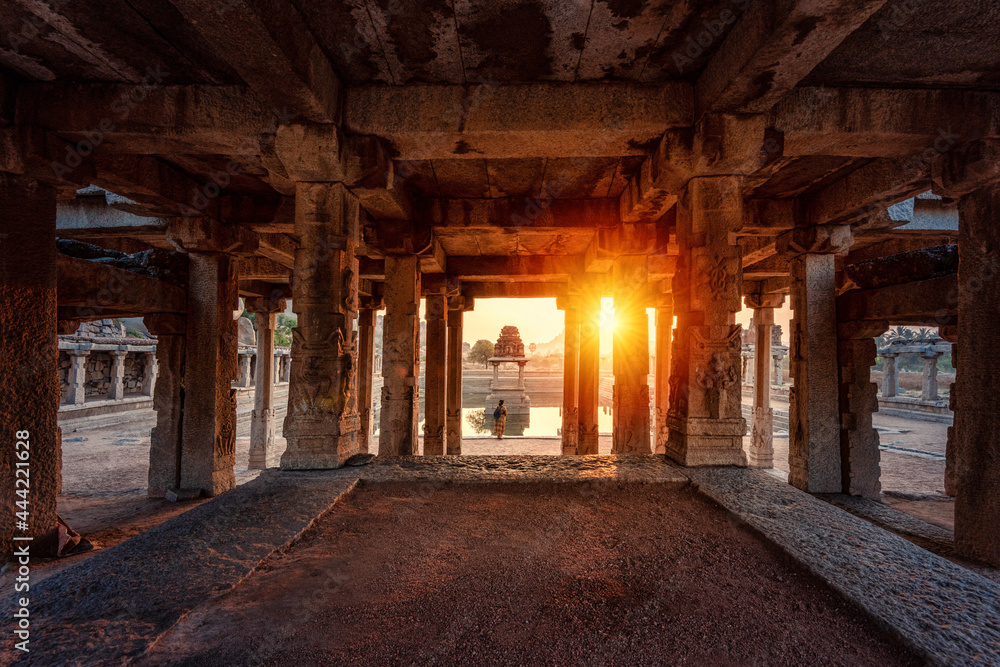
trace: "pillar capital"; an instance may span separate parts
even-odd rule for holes
[[[944,197],[957,198],[994,183],[1000,182],[1000,139],[980,139],[956,147],[936,157],[931,166],[933,187],[933,192]]]
[[[785,297],[784,294],[776,293],[760,294],[762,293],[744,294],[744,300],[746,307],[755,310],[765,308],[771,309],[780,307],[783,305]]]
[[[249,312],[257,314],[264,314],[264,315],[283,312],[287,303],[285,299],[276,299],[265,297],[248,297],[244,299],[245,309]]]
[[[794,256],[806,254],[829,254],[842,255],[847,253],[854,241],[850,225],[818,225],[809,227],[801,227],[790,230],[777,237],[776,246],[779,252]]]

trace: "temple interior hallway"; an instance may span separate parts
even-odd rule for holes
[[[661,485],[493,484],[487,486],[368,483],[322,519],[304,540],[268,559],[233,590],[192,611],[157,642],[138,664],[578,664],[720,664],[917,665],[917,661],[825,584],[739,523],[735,517],[689,488],[667,488]]]

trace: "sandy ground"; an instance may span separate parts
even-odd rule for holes
[[[524,485],[448,485],[428,493],[410,483],[363,486],[286,553],[271,557],[234,590],[193,611],[160,640],[140,663],[154,665],[308,664],[369,665],[422,664],[475,664],[910,665],[921,664],[823,583],[709,501],[691,491],[652,486]]]

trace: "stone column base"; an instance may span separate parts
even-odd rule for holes
[[[360,418],[356,413],[343,420],[339,425],[339,433],[332,434],[328,420],[312,420],[299,416],[295,422],[295,434],[293,438],[288,438],[288,448],[281,457],[280,468],[286,470],[333,469],[343,466],[346,460],[361,451],[358,435],[360,428]]]
[[[577,447],[577,433],[579,417],[577,410],[564,410],[562,417],[562,455],[576,455],[578,450]]]
[[[746,466],[747,460],[743,448],[743,437],[746,431],[746,420],[741,418],[736,419],[682,418],[668,416],[669,436],[666,445],[666,455],[673,460],[685,466],[731,465]]]
[[[754,414],[751,430],[751,443],[747,454],[748,466],[760,468],[773,468],[773,409],[757,408]]]

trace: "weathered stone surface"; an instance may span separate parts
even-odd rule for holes
[[[100,641],[100,661],[120,663],[140,657],[153,642],[191,609],[233,588],[269,555],[299,538],[317,517],[326,512],[356,484],[357,476],[332,477],[313,472],[284,473],[269,471],[250,482],[197,507],[56,574],[32,587],[32,616],[45,629],[45,642],[33,643],[27,664],[64,664],[68,655],[93,657],[94,643]],[[7,597],[0,602],[3,615],[8,618],[13,614],[15,597]]]
[[[877,385],[870,380],[870,369],[875,361],[875,343],[872,337],[854,339],[839,339],[838,344],[838,362],[840,378],[840,404],[842,472],[844,493],[878,499],[881,493],[879,435],[872,426],[872,414],[878,411]]]
[[[615,259],[613,274],[614,291],[615,325],[613,337],[613,452],[623,454],[651,454],[649,388],[648,384],[649,362],[648,320],[646,312],[647,289],[647,268],[644,258],[626,255]]]
[[[3,304],[0,326],[0,406],[4,443],[0,457],[0,473],[5,481],[0,486],[0,504],[7,519],[0,525],[0,555],[5,561],[13,551],[13,537],[28,535],[34,538],[31,549],[32,556],[54,555],[56,548],[56,499],[61,487],[61,457],[60,434],[56,419],[60,396],[57,370],[58,356],[56,325],[56,307],[55,191],[38,183],[0,172],[0,300]],[[16,528],[15,513],[23,510],[14,503],[22,498],[15,494],[19,477],[30,481],[28,528]],[[27,452],[30,474],[18,474],[19,452]]]
[[[580,343],[580,327],[578,303],[564,303],[564,351],[561,441],[562,455],[576,455],[578,450],[579,413],[578,406]]]
[[[419,375],[419,315],[420,285],[419,258],[414,255],[386,258],[386,284],[385,293],[386,315],[383,322],[383,376],[382,401],[380,417],[379,456],[413,455],[418,452],[417,428],[419,419],[417,379]]]
[[[750,448],[748,452],[748,463],[752,466],[762,468],[773,468],[773,413],[770,402],[771,368],[772,364],[771,351],[771,329],[773,325],[774,313],[773,307],[754,307],[764,301],[748,297],[747,305],[754,308],[752,326],[754,338],[753,411]],[[773,302],[781,303],[777,298]]]
[[[285,300],[252,298],[245,301],[247,311],[254,313],[253,327],[256,333],[256,344],[257,348],[254,384],[254,407],[251,417],[251,439],[249,457],[249,469],[263,469],[271,466],[274,458],[275,412],[273,395],[274,389],[273,383],[275,358],[274,351],[274,336],[277,314],[285,309]]]
[[[740,326],[735,324],[735,314],[741,307],[740,255],[730,234],[741,227],[744,216],[742,198],[734,195],[741,189],[741,179],[734,177],[692,178],[678,204],[678,241],[682,252],[673,283],[677,326],[671,358],[670,407],[667,421],[669,433],[666,449],[667,456],[685,465],[746,465],[742,443],[747,424],[741,415],[741,391]]]
[[[990,665],[1000,662],[1000,633],[996,620],[1000,614],[1000,587],[995,583],[790,486],[762,471],[743,469],[704,469],[684,471],[700,491],[731,511],[872,616],[878,622],[890,628],[933,665]]]
[[[957,490],[955,512],[955,542],[959,554],[1000,566],[1000,463],[1000,412],[997,408],[1000,391],[1000,329],[996,326],[1000,315],[1000,230],[995,222],[1000,212],[1000,187],[992,186],[963,197],[959,204],[961,222],[959,244],[961,255],[958,278],[958,334],[956,346],[961,365],[956,377],[954,437],[948,443],[954,450],[954,469]]]
[[[448,314],[447,371],[448,375],[447,386],[446,453],[450,455],[459,455],[462,451],[462,377],[463,355],[463,326],[465,302],[463,298],[463,303],[456,303],[457,308],[449,310]]]
[[[656,307],[655,336],[655,421],[653,446],[655,454],[665,454],[669,433],[667,418],[670,403],[669,399],[671,364],[671,341],[673,329],[673,318],[672,295],[665,294],[660,296],[660,304]]]
[[[859,289],[871,289],[942,277],[955,274],[958,269],[958,245],[941,245],[897,254],[847,265],[844,272]]]
[[[357,378],[358,392],[359,429],[358,441],[359,451],[366,454],[369,450],[369,443],[372,431],[373,404],[375,322],[375,309],[362,307],[359,311],[358,318],[358,374]]]
[[[358,262],[356,256],[359,208],[357,201],[342,184],[320,183],[298,183],[296,193],[295,224],[300,246],[296,252],[292,303],[298,318],[293,334],[292,353],[294,361],[290,378],[288,410],[284,425],[287,447],[281,458],[281,467],[285,469],[337,468],[350,456],[359,452],[358,431],[360,427],[356,387],[356,343],[352,324],[358,305]]]
[[[157,350],[158,380],[155,387],[153,401],[157,421],[150,434],[150,461],[147,494],[153,497],[162,497],[166,490],[180,485],[180,471],[184,394],[182,389],[185,370],[186,319],[167,316],[150,316],[145,319],[147,325],[157,338]]]
[[[599,318],[601,305],[599,294],[594,294],[594,286],[587,285],[579,301],[580,313],[579,384],[578,403],[579,416],[577,454],[585,455],[598,454],[598,390],[600,357],[599,352],[600,339]]]
[[[425,308],[426,336],[425,389],[423,447],[424,455],[442,455],[446,453],[446,434],[445,430],[447,385],[447,361],[446,357],[447,333],[446,317],[447,313],[447,303],[445,294],[427,295]]]

